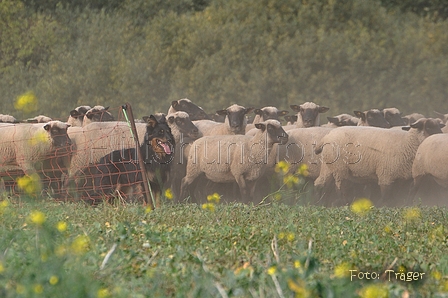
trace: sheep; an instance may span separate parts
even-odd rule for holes
[[[425,139],[420,145],[416,153],[412,168],[412,172],[413,184],[409,194],[409,199],[414,199],[415,195],[427,177],[428,177],[435,181],[436,183],[444,188],[448,188],[448,170],[446,166],[448,162],[448,135],[444,134],[434,134]]]
[[[253,182],[250,193],[252,198],[254,191],[255,181],[265,172],[267,168],[272,167],[275,161],[270,154],[274,143],[286,143],[288,139],[288,135],[286,134],[279,121],[270,119],[255,125],[260,131],[253,137],[243,135],[223,136],[207,136],[197,139],[192,145],[189,153],[186,176],[182,179],[181,186],[181,198],[184,198],[189,185],[200,175],[204,173],[209,180],[220,183],[232,182],[236,181],[239,186],[242,200],[248,200],[247,182]]]
[[[291,109],[297,113],[297,120],[295,124],[293,125],[284,126],[286,131],[290,129],[299,128],[306,128],[316,126],[320,126],[320,113],[325,113],[330,109],[324,106],[320,106],[312,102],[305,102],[304,104],[298,105],[290,105]]]
[[[192,121],[201,120],[211,120],[211,119],[203,109],[195,104],[190,100],[186,98],[184,98],[176,101],[172,101],[171,105],[167,113],[168,114],[175,113],[173,112],[179,111],[183,111],[189,114],[190,118]]]
[[[384,115],[380,110],[376,109],[371,109],[363,112],[359,111],[354,111],[354,115],[358,118],[360,119],[358,123],[358,126],[370,126],[384,128],[390,128],[391,126],[389,122],[384,118]]]
[[[19,121],[14,117],[10,115],[2,114],[0,114],[0,123],[19,123]]]
[[[95,106],[89,110],[85,113],[84,119],[82,125],[85,126],[93,122],[103,122],[114,121],[114,118],[112,114],[108,111],[109,107],[97,106]]]
[[[289,165],[289,173],[295,173],[300,165],[304,163],[308,166],[308,178],[315,179],[319,176],[321,160],[316,156],[314,151],[317,143],[326,135],[334,129],[330,127],[311,127],[309,128],[298,128],[287,131],[289,138],[287,143],[283,145],[275,144],[273,150],[277,150],[277,159],[280,161],[286,161]]]
[[[418,113],[411,113],[413,114],[409,114],[403,117],[402,117],[405,123],[405,125],[409,125],[413,123],[419,119],[421,118],[425,118],[426,117],[422,114]]]
[[[412,164],[418,147],[425,138],[436,133],[441,133],[441,125],[433,118],[423,118],[403,129],[410,131],[396,130],[386,130],[374,127],[341,127],[333,130],[322,139],[316,148],[315,153],[322,154],[322,162],[320,174],[315,181],[315,187],[323,190],[333,179],[339,193],[345,195],[347,190],[347,182],[353,182],[376,181],[381,189],[381,197],[382,201],[390,197],[392,183],[400,179],[406,180],[412,177],[411,172]]]
[[[131,148],[135,147],[136,143],[131,134],[129,126],[126,122],[94,122],[83,127],[70,127],[67,132],[73,143],[73,152],[67,176],[64,182],[65,189],[67,189],[71,181],[76,178],[76,186],[79,187],[80,183],[85,183],[86,191],[88,191],[92,170],[92,166],[100,160],[100,158],[112,151],[117,150]],[[135,123],[140,144],[142,142],[146,131],[146,123]],[[85,177],[88,180],[84,181]]]
[[[47,123],[53,120],[52,119],[52,118],[42,115],[40,115],[35,117],[26,119],[26,122],[29,123]]]
[[[247,121],[246,114],[250,113],[254,108],[246,108],[236,104],[234,104],[227,108],[227,109],[216,111],[217,114],[222,115],[226,115],[225,122],[223,123],[216,122],[209,120],[205,120],[193,121],[194,124],[198,129],[203,136],[218,135],[228,135],[245,134],[245,130],[247,125]]]
[[[189,116],[186,112],[178,111],[179,112],[172,113],[167,116],[167,121],[174,139],[175,144],[175,157],[170,168],[172,169],[169,179],[169,184],[175,199],[179,199],[180,189],[180,183],[186,172],[186,163],[190,145],[192,142],[202,136],[195,125],[191,121]]]
[[[70,114],[68,119],[67,122],[71,127],[82,127],[84,118],[86,112],[91,109],[91,107],[87,105],[83,105],[85,106],[79,106],[73,110],[70,111]]]
[[[287,127],[288,125],[292,125],[296,123],[297,122],[298,116],[296,115],[288,115],[284,116],[284,118],[287,123],[286,122]]]
[[[439,112],[434,111],[435,115],[436,113],[437,118],[441,119],[443,123],[446,123],[448,120],[448,114],[444,114]]]
[[[327,118],[329,122],[321,126],[325,127],[329,127],[334,128],[342,126],[357,126],[359,121],[359,119],[351,115],[347,114],[342,114],[332,117],[327,117]]]
[[[275,107],[269,106],[259,109],[255,109],[254,112],[255,116],[251,124],[246,125],[246,132],[247,132],[252,129],[255,128],[255,124],[266,120],[271,119],[279,120],[279,117],[285,115],[289,112],[285,110],[279,110]]]
[[[391,127],[400,126],[405,126],[406,124],[401,115],[400,111],[396,108],[386,108],[382,110],[383,115],[386,120],[390,125]]]
[[[22,124],[0,125],[0,138],[2,141],[0,148],[0,173],[4,176],[10,170],[18,171],[26,175],[40,174],[42,176],[49,179],[47,186],[52,187],[59,188],[59,184],[62,173],[67,170],[69,163],[71,141],[67,133],[68,124],[58,121],[51,121],[44,124]]]

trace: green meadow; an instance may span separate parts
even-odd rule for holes
[[[82,203],[68,203],[39,198],[9,198],[3,195],[0,206],[0,297],[281,297],[448,297],[448,208],[437,207],[376,208],[367,200],[358,200],[349,206],[333,208],[293,205],[273,202],[256,205],[224,204],[214,201],[205,205],[189,204],[174,204],[166,199],[161,207],[151,210],[142,205],[123,204],[118,201],[93,207]]]

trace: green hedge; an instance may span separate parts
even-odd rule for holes
[[[0,30],[3,34],[0,44],[0,112],[22,118],[30,116],[14,110],[13,102],[20,95],[32,89],[39,100],[39,109],[33,114],[44,114],[57,118],[66,118],[70,109],[82,104],[99,104],[117,107],[128,101],[134,105],[138,117],[167,109],[172,100],[188,97],[211,112],[236,102],[249,106],[275,105],[285,109],[291,104],[313,101],[331,108],[329,115],[358,110],[396,106],[404,113],[419,112],[433,117],[433,110],[447,112],[446,97],[448,81],[448,22],[413,13],[401,2],[346,0],[310,0],[299,2],[291,0],[195,1],[170,2],[146,1],[115,1],[116,7],[98,6],[94,8],[70,7],[61,2],[52,9],[36,9],[36,2],[23,2],[9,0],[0,2]]]

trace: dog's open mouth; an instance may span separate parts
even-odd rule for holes
[[[157,148],[159,149],[158,152],[161,148],[162,149],[164,153],[168,155],[172,154],[171,144],[167,142],[163,142],[162,140],[158,139],[156,139]]]

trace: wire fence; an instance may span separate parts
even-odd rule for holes
[[[15,124],[0,123],[0,185],[1,191],[13,195],[26,195],[35,196],[45,194],[58,199],[67,200],[84,200],[93,203],[113,197],[120,197],[127,201],[134,200],[145,201],[149,194],[143,182],[145,178],[139,165],[138,151],[130,123],[125,106],[108,109],[108,111],[117,116],[115,121],[101,122],[94,122],[82,127],[66,127],[65,121],[54,121],[46,123],[32,124],[23,123]],[[140,145],[143,142],[146,130],[146,123],[136,120],[135,129]]]

